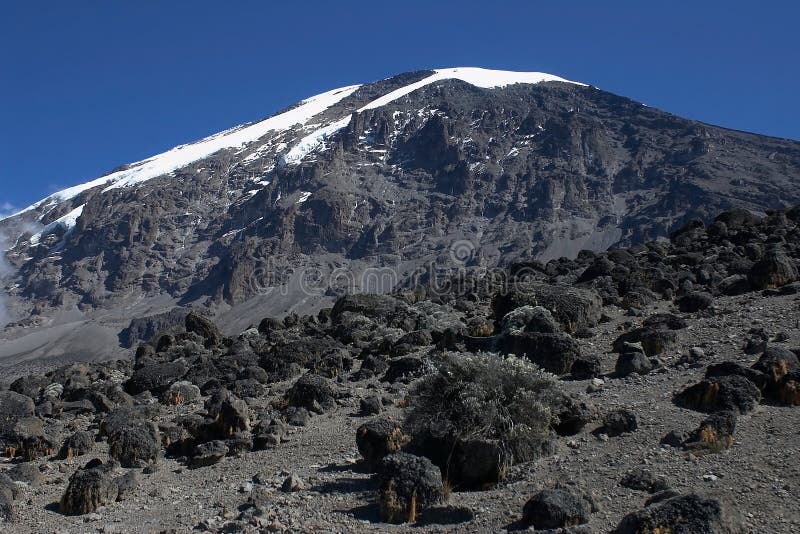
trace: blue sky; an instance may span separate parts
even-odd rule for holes
[[[797,2],[685,1],[661,2],[597,1],[547,2],[534,1],[456,2],[303,1],[298,3],[257,1],[159,1],[113,2],[86,0],[75,2],[35,1],[4,3],[0,31],[0,211],[25,206],[58,189],[93,179],[124,163],[140,159],[243,122],[258,119],[300,99],[339,86],[375,80],[408,70],[456,66],[542,71],[585,82],[683,116],[723,126],[800,140],[800,108],[796,94],[800,85],[800,41],[796,29],[800,8]]]

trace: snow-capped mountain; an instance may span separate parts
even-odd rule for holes
[[[522,73],[470,68],[453,68],[403,74],[378,82],[335,89],[307,99],[267,119],[237,127],[123,167],[107,175],[54,194],[0,222],[0,231],[12,240],[6,256],[16,272],[5,285],[16,321],[6,329],[8,353],[39,351],[58,358],[82,345],[77,324],[116,332],[133,317],[166,311],[177,305],[205,307],[232,325],[248,320],[240,310],[257,308],[262,315],[312,309],[341,291],[370,289],[362,274],[369,269],[388,269],[390,286],[431,274],[423,266],[478,268],[576,254],[582,249],[599,249],[661,236],[693,217],[706,218],[732,205],[760,211],[800,203],[800,143],[731,131],[676,117],[584,84],[541,73]],[[72,344],[62,342],[66,334],[80,337]]]

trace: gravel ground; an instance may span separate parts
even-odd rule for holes
[[[239,508],[250,499],[262,503],[271,513],[249,526],[252,530],[312,532],[496,532],[512,526],[520,519],[523,504],[536,491],[568,480],[593,496],[599,510],[591,515],[590,525],[594,532],[609,532],[625,514],[642,507],[649,494],[621,487],[619,480],[629,470],[641,465],[666,478],[671,487],[681,492],[695,491],[720,498],[740,523],[743,533],[800,532],[800,409],[761,404],[755,411],[738,419],[735,446],[718,454],[696,454],[658,444],[670,430],[692,431],[705,415],[676,407],[671,401],[673,394],[700,380],[706,365],[728,359],[750,366],[759,356],[744,354],[742,349],[747,330],[758,325],[771,334],[786,333],[786,347],[800,347],[798,324],[800,302],[796,296],[764,297],[753,294],[716,299],[713,313],[687,315],[690,327],[680,331],[678,343],[660,356],[666,367],[649,375],[607,379],[599,390],[588,395],[601,412],[618,407],[632,409],[640,418],[637,432],[605,439],[591,433],[598,425],[591,425],[578,435],[559,439],[558,453],[539,461],[514,467],[508,481],[484,492],[453,492],[449,502],[450,509],[469,508],[472,520],[458,522],[459,514],[442,514],[419,526],[393,526],[378,522],[370,476],[360,463],[355,443],[356,428],[367,419],[356,415],[359,398],[375,393],[373,384],[359,383],[351,397],[328,414],[313,417],[308,426],[294,429],[288,442],[273,450],[250,453],[205,468],[189,469],[173,460],[163,459],[154,473],[141,475],[141,484],[129,498],[84,517],[64,517],[56,507],[70,474],[92,457],[106,457],[104,442],[89,455],[66,461],[52,460],[41,462],[44,480],[25,488],[16,503],[18,520],[7,532],[160,532],[217,531],[239,515]],[[595,336],[581,341],[584,351],[602,354],[607,372],[613,370],[616,355],[607,352],[627,322],[638,324],[643,318],[622,316],[620,310],[610,310],[612,320],[597,327]],[[702,367],[689,369],[676,364],[691,347],[701,347],[707,355]],[[289,474],[299,475],[307,489],[289,494],[279,488]],[[566,389],[585,393],[590,381],[565,381]],[[647,309],[645,315],[670,309],[663,302]],[[198,409],[198,405],[172,408],[187,413]],[[400,408],[392,407],[386,413],[401,417]],[[78,429],[89,421],[80,419],[71,426]],[[276,385],[272,393],[279,394],[287,384]],[[12,466],[6,459],[0,470]]]

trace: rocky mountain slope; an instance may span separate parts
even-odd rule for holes
[[[576,256],[581,249],[597,251],[661,237],[693,218],[707,220],[723,209],[740,206],[759,213],[800,203],[800,145],[796,142],[731,131],[676,117],[593,87],[538,73],[517,73],[462,68],[408,73],[370,84],[337,89],[306,100],[273,117],[236,128],[119,169],[106,176],[55,194],[0,223],[0,232],[10,240],[6,258],[14,274],[4,283],[13,322],[5,328],[0,360],[14,364],[44,357],[56,361],[114,356],[116,335],[135,318],[173,312],[174,306],[191,307],[216,318],[228,333],[247,327],[255,310],[262,315],[313,311],[347,292],[383,290],[433,278],[454,268],[480,270],[526,260]]]
[[[0,523],[19,531],[184,532],[489,532],[522,530],[558,533],[791,533],[800,529],[797,428],[800,423],[800,337],[798,333],[800,213],[800,207],[759,215],[740,209],[722,213],[708,224],[693,220],[663,240],[543,262],[532,260],[481,273],[454,270],[447,282],[433,281],[385,295],[345,295],[315,315],[258,318],[258,326],[230,336],[198,313],[131,326],[149,341],[137,343],[133,359],[74,364],[16,379],[0,395],[0,451]]]

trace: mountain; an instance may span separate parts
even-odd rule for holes
[[[191,308],[215,317],[225,330],[240,331],[262,316],[314,311],[344,292],[381,291],[430,280],[455,268],[476,271],[526,261],[576,256],[582,248],[597,251],[663,237],[695,217],[706,221],[727,208],[740,207],[759,213],[800,203],[800,143],[724,129],[671,115],[588,85],[545,74],[456,68],[407,73],[374,83],[345,87],[311,97],[267,119],[243,125],[119,169],[99,178],[52,195],[0,222],[10,272],[3,297],[13,320],[4,329],[0,365],[24,365],[30,361],[106,358],[121,354],[117,337],[123,327],[122,344],[180,314],[174,307]],[[151,320],[131,325],[131,319],[152,316]]]

